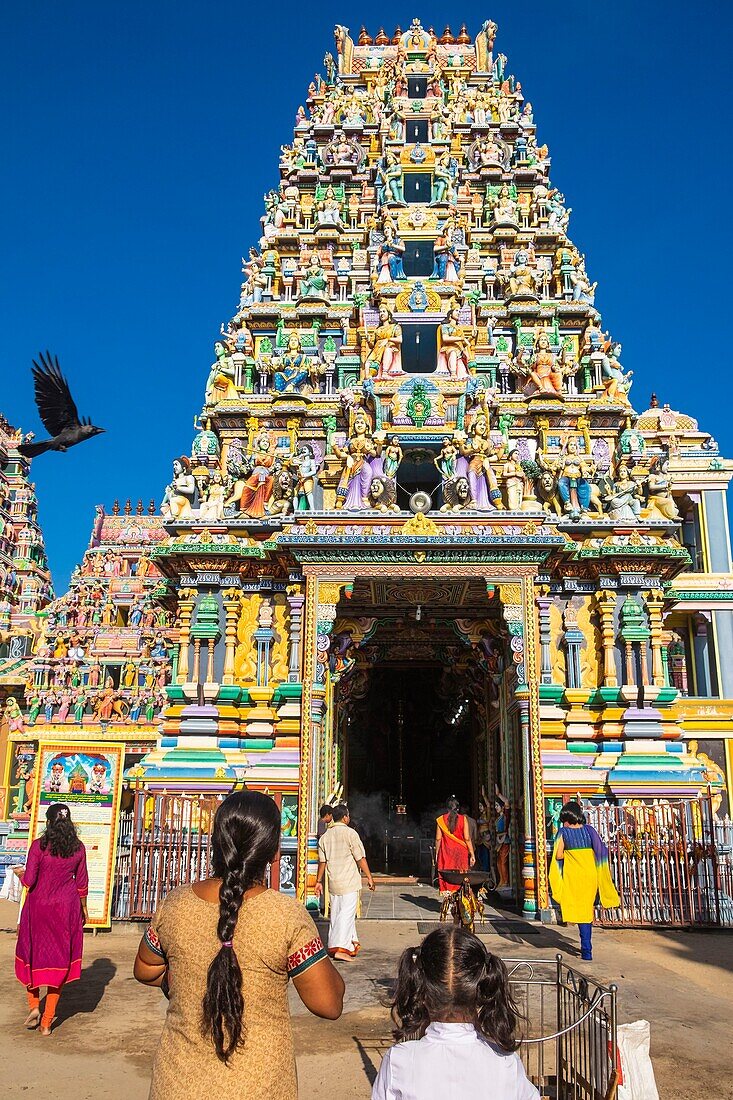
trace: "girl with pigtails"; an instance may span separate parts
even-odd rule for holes
[[[142,984],[164,988],[169,996],[167,1015],[154,1062],[150,1100],[190,1100],[206,1095],[224,1100],[244,1097],[297,1100],[296,1070],[287,994],[290,978],[303,1002],[314,1015],[336,1020],[342,1012],[344,983],[325,952],[313,921],[303,906],[288,896],[265,887],[268,864],[274,859],[280,843],[281,814],[272,798],[255,791],[230,793],[217,810],[212,838],[212,878],[174,889],[161,904],[139,946],[133,974]]]
[[[445,1100],[446,1096],[467,1100],[539,1100],[539,1092],[528,1079],[518,1054],[515,1034],[519,1017],[510,992],[508,973],[501,959],[489,953],[478,937],[455,925],[444,925],[427,936],[420,946],[406,949],[401,956],[392,1011],[398,1043],[385,1053],[372,1093],[372,1100]]]

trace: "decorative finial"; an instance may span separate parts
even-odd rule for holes
[[[374,44],[374,40],[369,34],[364,26],[362,25],[358,41],[358,46],[369,46]]]
[[[393,45],[399,45],[402,35],[402,31],[400,26],[398,25],[395,30],[391,40]]]
[[[451,29],[448,24],[439,40],[440,43],[446,45],[455,44],[455,39],[452,33]]]
[[[459,34],[456,40],[458,44],[463,45],[468,45],[472,42],[470,36],[468,33],[467,28],[465,23],[463,23]]]
[[[390,44],[390,40],[385,32],[383,27],[380,27],[379,31],[375,39],[375,44],[378,46],[384,46]]]

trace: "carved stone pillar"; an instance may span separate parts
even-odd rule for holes
[[[343,589],[354,582],[352,577],[331,581],[308,576],[306,583],[304,626],[304,662],[301,722],[297,890],[299,899],[306,904],[310,897],[309,889],[315,877],[317,857],[315,853],[315,810],[319,796],[318,779],[321,739],[325,736],[327,720],[326,703],[330,636],[337,613],[337,605]]]
[[[222,684],[234,684],[235,657],[237,638],[237,627],[241,604],[241,591],[236,588],[228,588],[222,592],[225,615],[225,654],[222,680]]]
[[[178,612],[179,630],[179,649],[176,682],[182,684],[189,681],[189,650],[191,623],[196,595],[196,589],[185,588],[181,590],[179,594]]]
[[[552,679],[550,610],[553,601],[551,597],[544,595],[537,598],[540,651],[540,683],[545,684],[552,684]]]
[[[547,913],[549,909],[549,892],[547,875],[546,836],[541,751],[539,685],[537,654],[538,644],[538,627],[535,606],[533,577],[527,576],[518,583],[499,583],[499,589],[504,617],[510,637],[510,648],[517,675],[517,697],[520,709],[524,797],[524,849],[522,873],[524,884],[523,910],[527,913]]]
[[[663,616],[662,611],[664,599],[662,593],[658,590],[652,590],[644,593],[644,597],[647,609],[650,633],[651,663],[652,685],[659,687],[665,686],[665,675],[662,651],[663,642],[662,635]]]
[[[601,630],[601,640],[603,655],[603,687],[613,688],[618,687],[618,680],[615,659],[615,630],[614,615],[616,604],[616,592],[604,590],[595,594],[595,600],[599,615]]]
[[[289,606],[290,618],[289,653],[288,682],[295,683],[300,682],[300,661],[303,618],[303,610],[305,602],[305,597],[299,588],[289,588],[287,592],[287,601]]]

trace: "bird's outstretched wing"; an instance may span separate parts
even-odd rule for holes
[[[41,420],[50,434],[56,436],[65,429],[80,426],[79,413],[70,392],[68,384],[61,372],[57,357],[52,358],[48,350],[45,355],[40,354],[40,365],[34,359],[32,371],[34,379],[35,398]]]

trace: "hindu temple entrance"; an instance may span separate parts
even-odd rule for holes
[[[455,796],[472,816],[478,816],[479,798],[487,780],[487,736],[492,696],[497,696],[505,654],[504,630],[497,600],[492,600],[480,578],[459,578],[436,581],[407,582],[397,578],[357,579],[347,606],[339,607],[332,644],[336,682],[334,723],[344,791],[373,870],[395,876],[411,876],[429,881],[432,872],[435,817],[444,809],[447,798]]]

